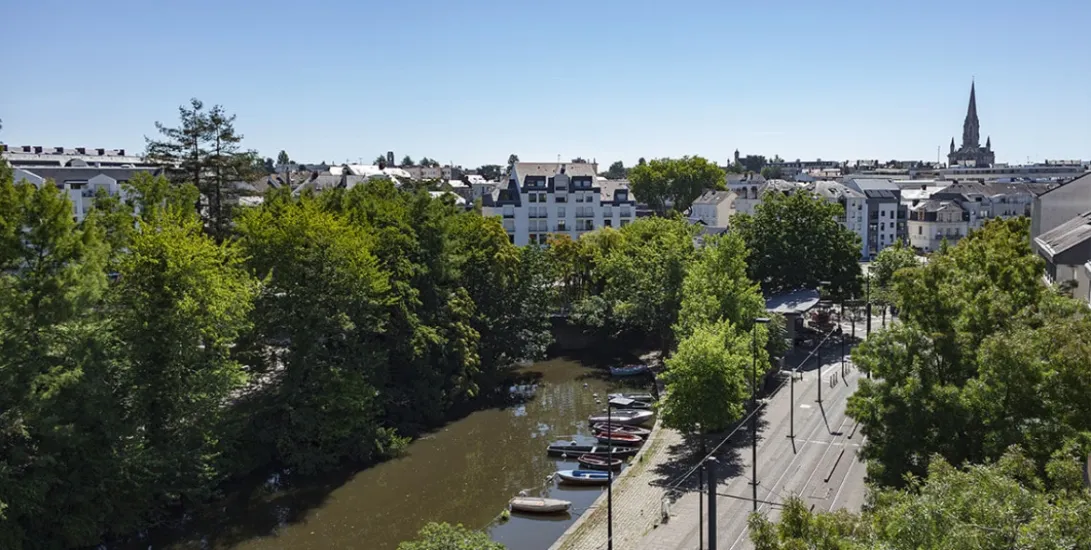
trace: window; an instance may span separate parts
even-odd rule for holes
[[[554,202],[557,203],[566,203],[566,196],[564,195],[555,195],[554,198]]]
[[[528,194],[528,202],[532,203],[536,203],[537,201],[537,194],[535,193],[532,193]]]
[[[612,220],[608,218],[604,220],[604,227],[612,227]]]
[[[620,221],[620,226],[622,227],[626,226],[629,222],[631,220],[626,220],[624,219]]]
[[[557,217],[562,218],[566,217],[566,212],[564,207],[558,207],[557,210]]]
[[[923,226],[918,226],[918,235],[922,235],[923,233]]]
[[[557,231],[566,231],[567,229],[565,220],[559,220],[557,223]]]
[[[886,211],[884,210],[880,210],[880,217],[885,217]]]
[[[880,230],[881,230],[885,229],[885,225],[884,223],[880,223]]]
[[[529,243],[532,244],[536,244],[538,239],[538,235],[533,233],[532,232],[529,236]]]
[[[542,192],[544,193],[539,193],[539,203],[543,203],[547,202],[547,193]]]
[[[512,234],[510,234],[509,237],[509,242],[513,244],[514,244],[515,240],[515,236]]]
[[[580,203],[584,202],[584,199],[583,194],[581,194],[577,193],[576,195],[575,202]]]

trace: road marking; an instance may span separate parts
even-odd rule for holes
[[[808,404],[803,404],[799,405],[799,407],[804,409],[808,409],[812,407],[812,405]]]
[[[836,493],[831,501],[830,508],[826,511],[832,511],[847,481],[851,475],[852,470],[858,458],[858,452],[854,451],[853,459],[850,463],[847,471],[845,477],[840,484]]]

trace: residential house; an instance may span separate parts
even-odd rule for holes
[[[760,199],[759,189],[766,183],[766,179],[758,173],[752,173],[740,174],[726,173],[726,185],[728,190],[734,192],[736,196],[735,206],[736,212],[746,213],[752,215],[754,212],[754,208]]]
[[[1086,264],[1091,261],[1091,211],[1086,211],[1034,238],[1034,245],[1037,252],[1046,261],[1046,279],[1053,284],[1074,284],[1073,295],[1079,297],[1088,297],[1091,287],[1087,286]]]
[[[963,181],[954,183],[930,197],[937,200],[954,200],[970,215],[969,220],[970,230],[979,229],[988,219],[1006,219],[1023,216],[1031,216],[1034,197],[1039,193],[1045,192],[1056,184],[1040,183],[984,183],[972,181]]]
[[[735,212],[735,203],[737,196],[733,191],[707,191],[692,203],[689,217],[699,219],[708,227],[724,228],[728,226],[730,218]]]
[[[69,166],[24,166],[14,168],[14,183],[26,182],[40,188],[50,181],[66,194],[72,204],[74,221],[81,222],[93,206],[95,196],[100,190],[111,196],[125,197],[124,184],[141,172],[159,176],[161,169],[149,167],[90,167],[80,159],[68,161]]]
[[[840,223],[859,237],[861,245],[861,256],[864,257],[864,243],[868,242],[867,200],[864,194],[835,181],[818,181],[804,185],[805,189],[830,202],[838,203],[843,209],[842,215],[837,218]]]
[[[915,206],[910,210],[908,223],[909,241],[910,246],[920,251],[931,252],[939,249],[945,239],[951,246],[970,232],[970,214],[963,209],[958,202],[951,200],[942,200],[930,199]]]
[[[1031,236],[1036,237],[1048,232],[1083,212],[1091,211],[1091,174],[1087,174],[1053,189],[1041,193],[1033,198],[1032,209]]]
[[[545,244],[549,234],[566,234],[575,239],[587,232],[604,227],[622,227],[635,219],[636,205],[626,181],[597,182],[597,163],[552,163],[518,162],[511,168],[507,184],[482,197],[482,211],[484,215],[500,216],[511,241],[517,245]]]

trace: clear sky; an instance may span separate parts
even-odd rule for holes
[[[350,1],[114,0],[13,0],[4,4],[0,141],[16,145],[142,149],[156,122],[177,123],[177,107],[193,96],[235,113],[245,146],[272,158],[283,148],[297,161],[369,161],[386,150],[470,166],[504,162],[512,151],[525,160],[594,158],[603,163],[696,153],[725,163],[735,150],[790,159],[935,159],[938,145],[945,155],[951,136],[960,141],[971,79],[976,78],[982,141],[990,135],[999,161],[1091,158],[1091,43],[1086,36],[1091,4],[1086,0],[1009,1],[708,0],[461,1],[449,0]]]

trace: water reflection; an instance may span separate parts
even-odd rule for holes
[[[411,444],[407,456],[362,471],[297,482],[290,475],[272,476],[251,496],[226,502],[221,517],[186,527],[186,540],[155,537],[143,547],[188,549],[199,548],[258,550],[347,548],[393,550],[401,540],[410,539],[428,520],[460,523],[473,528],[488,528],[493,538],[515,550],[538,550],[547,547],[605,490],[601,487],[560,487],[548,477],[556,470],[578,468],[575,456],[562,459],[546,456],[545,447],[553,441],[575,439],[583,443],[593,442],[586,421],[587,415],[604,410],[606,393],[617,389],[596,370],[570,360],[551,360],[524,368],[529,373],[541,373],[537,384],[514,388],[521,396],[533,398],[513,406],[475,412]],[[532,495],[571,500],[573,513],[545,518],[515,514],[506,522],[496,521],[509,499],[522,491]]]

